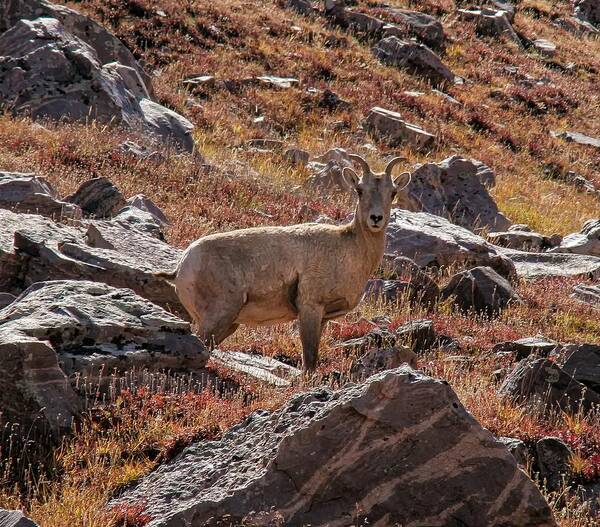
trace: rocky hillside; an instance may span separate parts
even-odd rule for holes
[[[0,526],[97,527],[207,525],[490,525],[587,527],[597,525],[600,511],[600,4],[595,0],[450,1],[234,0],[82,0],[78,1],[8,0],[0,5],[0,503]],[[398,155],[412,179],[399,193],[386,233],[384,260],[355,311],[325,327],[317,373],[304,375],[296,325],[241,329],[212,352],[200,341],[171,284],[155,273],[174,269],[183,249],[199,236],[250,226],[346,221],[356,199],[341,173],[359,153],[376,169]]]

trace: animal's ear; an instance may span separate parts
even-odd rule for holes
[[[344,167],[342,170],[342,177],[349,186],[354,190],[358,191],[359,183],[359,177],[353,169],[349,167]]]
[[[412,176],[410,172],[403,172],[403,173],[397,176],[393,181],[395,186],[398,191],[405,189],[410,184],[412,177]]]

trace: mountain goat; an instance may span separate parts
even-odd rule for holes
[[[312,371],[316,366],[321,335],[324,324],[351,311],[360,302],[367,280],[380,263],[384,252],[385,229],[389,219],[392,202],[397,192],[396,182],[392,178],[392,169],[402,158],[391,159],[383,173],[374,174],[365,160],[357,155],[350,155],[351,160],[362,167],[362,178],[350,167],[343,168],[343,176],[357,193],[358,201],[353,221],[341,226],[311,223],[288,226],[252,228],[210,235],[197,240],[185,251],[174,273],[159,273],[163,277],[172,279],[181,302],[199,327],[198,335],[206,341],[216,345],[229,336],[242,324],[252,326],[271,325],[298,319],[303,353],[303,369]]]

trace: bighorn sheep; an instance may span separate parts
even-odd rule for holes
[[[348,224],[340,226],[310,223],[290,226],[253,228],[215,234],[198,239],[186,250],[174,273],[160,273],[164,277],[173,279],[180,300],[199,327],[199,337],[216,345],[229,336],[242,324],[253,326],[270,325],[298,319],[303,353],[303,368],[310,371],[316,367],[320,339],[324,324],[351,311],[360,301],[367,280],[379,265],[384,251],[384,232],[389,219],[391,206],[398,189],[392,178],[392,169],[402,158],[391,159],[383,173],[374,174],[365,160],[357,155],[350,155],[351,159],[363,168],[362,179],[349,167],[343,168],[343,176],[358,194],[358,202],[353,220]]]

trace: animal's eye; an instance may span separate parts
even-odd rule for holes
[[[392,193],[392,199],[396,197],[397,195],[397,191],[394,190]]]
[[[359,197],[362,196],[363,192],[362,189],[358,188],[357,187],[356,191]]]

